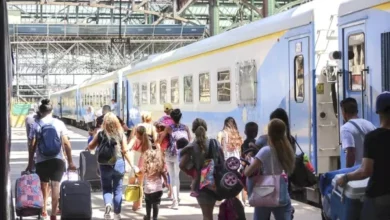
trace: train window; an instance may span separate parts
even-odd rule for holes
[[[192,103],[193,101],[193,80],[192,76],[186,76],[183,78],[184,90],[184,102],[187,103]]]
[[[167,82],[166,80],[162,80],[161,82],[160,80],[160,104],[168,103],[167,102]]]
[[[218,101],[223,102],[229,102],[231,98],[231,88],[230,77],[230,73],[227,69],[227,71],[222,71],[218,72],[217,77],[217,97]]]
[[[179,79],[177,78],[173,78],[175,79],[171,79],[171,102],[174,104],[178,104],[179,102]]]
[[[132,105],[137,106],[139,106],[139,98],[140,100],[139,93],[139,85],[138,83],[134,83],[133,86],[133,96],[134,104]]]
[[[148,98],[147,94],[148,92],[147,87],[147,83],[143,83],[141,87],[142,87],[142,92],[141,94],[142,98],[141,96],[142,102],[142,104],[148,104]]]
[[[238,104],[243,105],[254,105],[256,104],[257,96],[257,71],[255,59],[250,61],[246,61],[241,63],[238,63],[238,78],[239,76],[238,85],[239,90],[238,97]]]
[[[348,41],[348,51],[352,51],[354,55],[352,59],[349,60],[349,90],[354,91],[364,91],[366,82],[365,83],[366,78],[365,63],[365,37],[364,33],[360,33],[349,36]]]
[[[199,101],[205,103],[210,102],[210,82],[209,73],[203,73],[199,75]]]
[[[157,100],[156,95],[156,82],[151,82],[150,85],[150,104],[156,104]]]
[[[102,92],[99,97],[101,98],[99,98],[100,102],[100,106],[106,105],[105,104],[103,98]]]
[[[295,101],[298,103],[302,103],[304,100],[304,59],[303,55],[296,55],[294,59],[294,70],[295,84],[294,88],[295,92]]]

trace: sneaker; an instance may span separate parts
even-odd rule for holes
[[[104,216],[105,220],[107,220],[111,219],[111,211],[112,207],[111,204],[107,204],[105,208],[105,212]]]
[[[173,209],[178,209],[179,207],[179,203],[177,201],[173,201],[173,202],[170,208]]]
[[[119,214],[114,214],[114,220],[121,220],[121,215]]]

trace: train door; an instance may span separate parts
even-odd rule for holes
[[[365,24],[358,24],[360,25],[351,26],[342,28],[342,40],[340,43],[340,48],[342,48],[342,74],[339,74],[339,87],[338,91],[340,91],[339,97],[339,101],[349,97],[355,98],[358,104],[358,117],[370,120],[371,116],[368,107],[371,102],[370,97],[366,88],[367,78],[367,74],[369,73],[369,69],[366,63],[366,55],[365,32]],[[346,164],[345,160],[346,156],[344,151],[340,148],[340,156],[341,168],[344,168]],[[340,126],[344,124],[344,120],[341,109],[339,109],[340,114],[338,114]]]
[[[355,26],[343,28],[343,40],[342,45],[343,55],[342,59],[343,67],[343,72],[341,81],[340,86],[342,86],[343,98],[352,97],[357,100],[359,113],[359,117],[369,119],[370,117],[368,109],[368,104],[370,104],[369,96],[368,96],[366,88],[366,76],[368,73],[369,69],[366,64],[366,60],[365,29],[365,24]],[[342,116],[340,113],[340,122],[343,122]]]
[[[127,99],[128,95],[128,82],[123,76],[122,81],[122,86],[121,103],[121,115],[123,118],[124,122],[128,125],[128,105]]]
[[[114,82],[112,93],[112,100],[113,98],[116,102],[117,107],[115,112],[113,112],[117,115],[121,114],[120,113],[120,102],[119,95],[120,95],[119,93],[120,91],[118,87],[119,87],[118,82]],[[111,104],[111,99],[110,101],[110,106]]]
[[[291,135],[294,136],[304,152],[309,156],[311,151],[310,147],[311,139],[311,122],[310,99],[311,101],[310,92],[310,75],[311,73],[309,63],[310,63],[309,50],[309,37],[305,37],[297,39],[289,41],[289,66],[290,88],[289,116],[291,127]],[[299,149],[297,149],[297,153],[299,153]]]

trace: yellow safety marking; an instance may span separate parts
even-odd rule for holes
[[[384,3],[373,7],[375,9],[382,10],[386,11],[390,9],[390,2],[386,2],[388,3]]]

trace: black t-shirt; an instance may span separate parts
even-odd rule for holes
[[[364,144],[364,153],[363,158],[368,158],[374,160],[373,172],[368,183],[366,190],[366,195],[369,197],[377,197],[383,195],[390,194],[390,173],[389,169],[390,165],[390,129],[378,128],[368,133],[365,137]]]
[[[99,128],[100,128],[103,122],[104,116],[104,115],[100,116],[96,119],[96,127]],[[124,121],[118,116],[117,117],[119,121],[122,126],[124,125]]]

